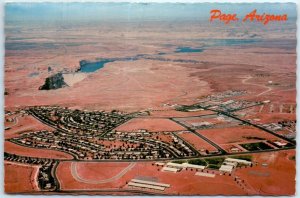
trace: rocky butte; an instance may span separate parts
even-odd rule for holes
[[[50,76],[46,78],[44,86],[43,84],[39,89],[41,90],[45,90],[58,89],[63,87],[68,86],[65,82],[62,73],[57,73],[55,74]]]

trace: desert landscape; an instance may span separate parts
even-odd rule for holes
[[[6,3],[5,8],[5,121],[4,142],[5,192],[12,194],[66,194],[133,195],[294,195],[296,170],[296,30],[296,6],[292,4],[281,4],[279,10],[276,4],[251,4],[245,5],[211,4],[99,3]],[[247,13],[255,8],[262,12],[289,12],[289,19],[284,22],[271,22],[266,25],[258,23],[235,23],[209,22],[209,11],[215,7],[230,12]]]

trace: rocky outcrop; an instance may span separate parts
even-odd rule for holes
[[[39,88],[41,90],[46,90],[57,89],[67,86],[69,86],[65,83],[64,78],[62,73],[59,73],[55,74],[46,78],[45,82],[46,83]]]

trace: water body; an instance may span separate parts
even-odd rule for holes
[[[186,46],[182,47],[177,47],[175,51],[173,52],[178,53],[195,53],[199,52],[200,53],[204,51],[206,49],[211,47],[228,46],[235,46],[251,44],[258,42],[260,41],[257,39],[198,39],[195,41],[200,41],[204,43],[204,47],[190,47]]]
[[[103,68],[106,63],[108,63],[116,61],[134,61],[144,57],[145,56],[147,55],[143,54],[138,54],[138,55],[131,57],[116,58],[106,59],[102,59],[98,61],[93,62],[83,61],[80,62],[80,70],[78,71],[86,73],[91,73],[97,71],[99,69]]]
[[[203,52],[203,49],[201,48],[185,47],[177,47],[175,51],[175,53],[190,53],[199,52]]]
[[[196,62],[198,61],[188,60],[182,60],[180,59],[176,60],[168,59],[161,57],[155,57],[155,55],[159,56],[168,54],[164,52],[158,52],[160,53],[150,55],[144,54],[139,54],[135,56],[129,57],[116,58],[106,59],[102,59],[98,61],[93,62],[83,61],[80,62],[80,70],[78,71],[85,73],[91,73],[96,71],[104,67],[106,63],[114,62],[115,61],[133,61],[141,59],[156,60],[163,61],[184,62],[198,63]],[[252,44],[257,42],[260,40],[254,39],[198,39],[195,41],[200,41],[204,43],[205,43],[204,47],[196,47],[180,46],[176,48],[175,53],[199,53],[203,52],[205,49],[212,47],[225,46],[235,46],[248,44]]]
[[[99,61],[95,62],[91,62],[81,63],[80,66],[80,71],[86,73],[90,73],[94,72],[99,69],[103,68],[106,63],[112,62],[115,60],[106,59]]]
[[[260,41],[259,39],[216,39],[202,40],[203,39],[199,40],[205,42],[205,46],[208,47],[228,46],[236,46],[243,45],[252,44],[256,43]]]

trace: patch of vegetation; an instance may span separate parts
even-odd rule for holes
[[[212,164],[216,165],[221,164],[224,162],[225,158],[221,157],[217,158],[208,158],[204,160],[209,164]]]
[[[209,169],[218,169],[222,166],[220,165],[218,165],[210,164],[208,166]]]
[[[238,155],[236,156],[230,156],[230,158],[239,159],[249,161],[251,162],[252,160],[252,156],[250,155]]]
[[[223,163],[225,159],[224,157],[219,157],[217,158],[209,158],[205,159],[206,163],[208,164],[208,168],[215,169],[219,169]]]
[[[186,106],[179,106],[181,107],[176,107],[176,111],[179,111],[188,112],[188,107]]]
[[[288,143],[283,147],[286,148],[293,147],[294,145],[290,143]]]
[[[199,159],[192,159],[187,162],[190,164],[196,165],[207,166],[207,162],[205,160]]]
[[[253,151],[264,150],[274,149],[273,148],[263,142],[255,142],[257,143],[241,144],[241,146],[249,151]]]
[[[182,164],[186,162],[185,160],[176,160],[171,162],[174,162],[172,163]]]
[[[289,159],[295,161],[296,160],[296,156],[295,155],[290,157],[289,158]]]
[[[251,140],[264,140],[266,139],[258,137],[248,136],[242,136],[243,138]]]

